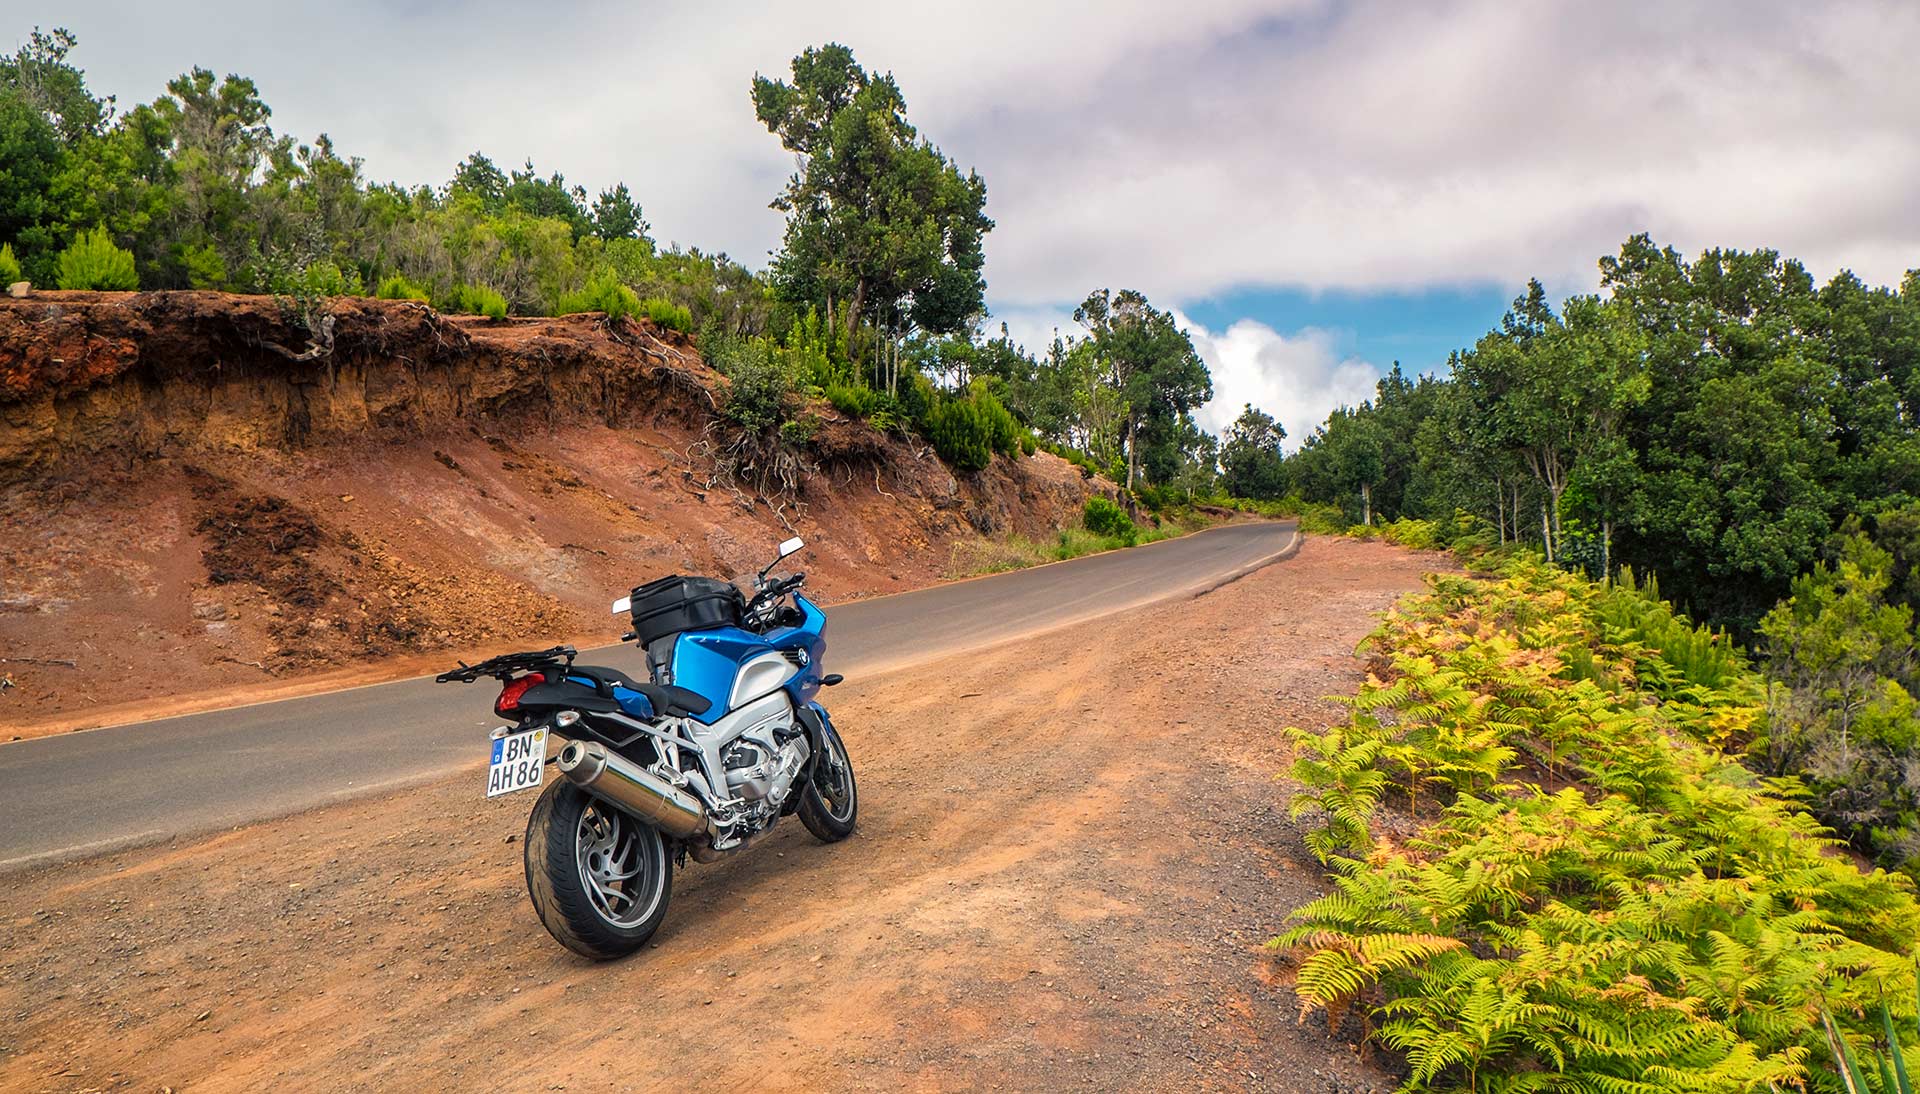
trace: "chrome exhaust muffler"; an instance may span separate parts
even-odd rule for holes
[[[562,775],[583,790],[629,812],[667,834],[684,839],[706,831],[706,809],[695,796],[663,780],[632,761],[596,742],[569,741],[559,752],[555,765]]]

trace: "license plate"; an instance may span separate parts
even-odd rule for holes
[[[497,738],[492,741],[486,796],[492,797],[540,786],[543,780],[547,730],[543,728]]]

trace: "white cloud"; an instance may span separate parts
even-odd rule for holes
[[[1884,283],[1920,261],[1920,207],[1909,198],[1920,183],[1920,67],[1901,60],[1920,52],[1920,8],[1909,3],[1521,4],[1473,1],[1426,5],[1361,1],[1197,47],[1168,47],[1147,63],[1116,65],[1077,102],[1038,102],[996,120],[1004,141],[1021,143],[989,181],[1026,176],[999,211],[996,291],[1011,299],[1043,298],[1091,276],[1177,300],[1245,284],[1368,290],[1493,281],[1516,286],[1534,274],[1553,283],[1594,284],[1594,259],[1643,229],[1688,251],[1710,245],[1779,247],[1827,274],[1843,264]]]
[[[1174,308],[1175,321],[1186,330],[1209,371],[1215,396],[1195,412],[1195,420],[1206,430],[1219,435],[1249,403],[1276,417],[1287,430],[1286,448],[1293,451],[1335,407],[1355,405],[1374,396],[1383,367],[1342,351],[1340,333],[1311,327],[1284,334],[1259,321],[1244,318],[1216,333]],[[1055,332],[1071,338],[1085,334],[1071,319],[1071,308],[1011,308],[995,314],[994,330],[1004,321],[1014,341],[1038,355],[1050,344]]]
[[[1085,336],[1086,330],[1072,320],[1073,306],[996,308],[987,323],[987,333],[996,338],[1003,323],[1014,342],[1036,356],[1044,354],[1056,335],[1071,340]]]
[[[257,76],[281,130],[309,138],[324,127],[377,178],[437,182],[476,147],[509,164],[528,156],[594,188],[628,180],[663,238],[726,250],[755,266],[779,240],[780,217],[765,207],[792,164],[753,118],[746,90],[753,72],[780,73],[800,47],[838,38],[870,66],[895,71],[921,129],[990,183],[989,288],[1002,305],[1060,305],[1099,285],[1134,286],[1169,304],[1241,286],[1370,289],[1475,283],[1591,285],[1594,259],[1643,228],[1689,251],[1708,245],[1777,246],[1825,273],[1845,264],[1884,282],[1920,261],[1920,64],[1920,6],[1903,0],[1727,0],[1717,3],[1460,0],[1417,6],[1390,0],[1188,0],[1174,17],[1155,0],[1115,0],[1094,12],[1079,4],[986,0],[964,10],[902,7],[873,0],[733,7],[595,2],[533,8],[505,2],[262,6],[250,0],[28,2],[11,23],[73,26],[94,83],[130,102],[153,98],[167,77],[195,63]]]
[[[1294,450],[1334,408],[1372,398],[1381,370],[1371,363],[1340,353],[1335,334],[1310,327],[1287,336],[1258,321],[1242,319],[1217,334],[1177,314],[1209,369],[1215,396],[1194,415],[1203,429],[1219,434],[1251,403],[1277,418],[1288,432],[1286,447]]]

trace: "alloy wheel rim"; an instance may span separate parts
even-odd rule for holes
[[[635,927],[650,917],[658,904],[660,861],[654,852],[658,841],[649,841],[650,830],[612,807],[594,800],[583,810],[576,831],[576,860],[579,876],[597,915],[612,926],[627,928]]]

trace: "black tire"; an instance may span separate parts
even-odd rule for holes
[[[529,817],[524,852],[527,887],[533,907],[549,933],[567,949],[597,961],[629,955],[646,943],[664,919],[671,896],[672,864],[665,838],[655,829],[595,798],[562,778],[547,786]],[[611,864],[617,872],[631,865],[631,879],[610,884],[589,879],[607,877]]]
[[[813,762],[812,775],[801,790],[797,813],[805,827],[822,842],[842,841],[854,831],[857,819],[858,797],[853,768],[844,745],[831,725],[822,719],[822,752]]]

